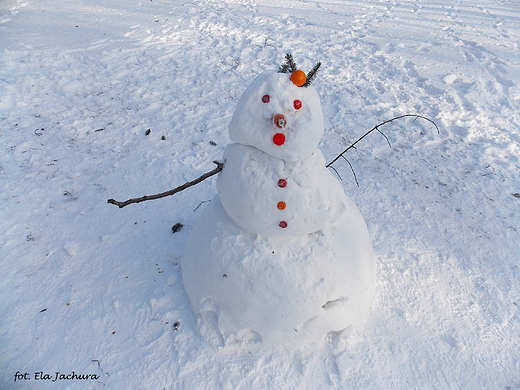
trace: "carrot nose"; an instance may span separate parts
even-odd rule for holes
[[[276,127],[280,128],[284,128],[287,124],[287,120],[285,116],[281,114],[277,114],[273,116],[273,121]]]

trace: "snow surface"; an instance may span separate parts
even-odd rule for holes
[[[226,1],[4,0],[0,5],[0,186],[1,202],[0,227],[0,389],[520,389],[520,114],[520,4],[515,0],[464,0]],[[323,68],[313,84],[321,98],[326,130],[320,146],[328,162],[370,127],[400,114],[419,113],[436,121],[440,135],[425,121],[402,120],[381,128],[393,148],[375,132],[347,154],[359,182],[358,188],[346,161],[335,164],[345,190],[361,210],[370,231],[377,256],[377,298],[365,328],[336,335],[324,341],[279,352],[244,353],[237,348],[217,351],[201,339],[183,286],[178,261],[190,232],[205,203],[215,195],[215,180],[209,180],[172,197],[119,209],[106,203],[107,198],[121,199],[164,191],[210,171],[228,143],[227,127],[239,96],[258,73],[277,68],[289,50],[303,70],[322,60]],[[97,374],[98,381],[34,380],[35,372]],[[17,372],[28,373],[31,379],[14,381]],[[171,227],[182,222],[184,228],[173,235]]]

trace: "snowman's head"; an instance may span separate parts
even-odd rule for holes
[[[308,157],[316,148],[323,134],[323,116],[319,96],[313,87],[308,86],[304,87],[298,86],[294,74],[273,72],[261,73],[245,91],[239,100],[229,127],[230,139],[237,143],[255,147],[272,156],[288,161],[297,161]]]

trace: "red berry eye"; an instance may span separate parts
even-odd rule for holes
[[[264,103],[268,103],[270,100],[270,96],[266,94],[266,96],[265,94],[262,98],[262,102]]]
[[[295,100],[293,103],[295,109],[298,110],[302,107],[302,102],[299,100]]]

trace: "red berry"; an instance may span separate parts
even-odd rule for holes
[[[281,188],[285,188],[287,185],[287,180],[285,179],[280,179],[278,182],[278,186]]]
[[[285,135],[281,133],[276,133],[273,137],[273,143],[278,146],[280,146],[284,144],[286,139]]]
[[[264,103],[268,103],[270,100],[270,96],[267,94],[262,97],[262,102]]]
[[[281,201],[277,203],[277,208],[280,210],[284,210],[286,207],[286,203],[282,201]]]
[[[279,225],[282,228],[286,228],[288,227],[288,223],[285,221],[281,221],[280,220]]]
[[[302,107],[302,102],[299,100],[295,100],[293,103],[295,109],[298,110]]]

